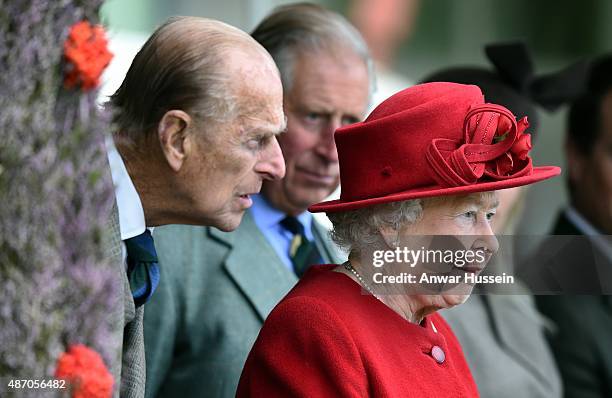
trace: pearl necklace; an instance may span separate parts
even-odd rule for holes
[[[347,262],[343,263],[344,268],[353,274],[364,288],[373,296],[384,304],[384,302],[378,295],[374,293],[373,289],[367,284],[363,278],[352,265],[349,261],[345,261]]]
[[[357,279],[362,286],[374,297],[378,300],[385,305],[389,307],[377,294],[375,294],[373,290],[355,268],[351,265],[350,261],[346,261],[346,262],[342,264],[346,270],[350,271]],[[408,319],[404,316],[400,314],[405,319],[409,322],[415,324],[421,324],[422,320],[416,321],[412,321]],[[432,321],[431,324],[434,333],[438,333]]]

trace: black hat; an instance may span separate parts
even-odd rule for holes
[[[587,78],[585,84],[585,89],[582,95],[572,101],[568,115],[568,136],[573,144],[584,154],[589,154],[593,148],[601,132],[602,122],[602,115],[601,106],[602,102],[606,96],[612,89],[612,54],[605,54],[594,58],[590,65]]]
[[[485,54],[495,68],[489,69],[482,67],[453,67],[441,70],[426,77],[422,82],[442,81],[466,84],[474,84],[480,87],[487,102],[495,103],[503,105],[512,111],[517,117],[528,116],[531,128],[529,132],[537,131],[538,118],[536,104],[550,111],[554,110],[562,104],[578,96],[584,89],[587,67],[587,62],[580,62],[572,65],[558,72],[539,76],[535,75],[532,59],[525,44],[520,42],[492,44],[485,46]]]

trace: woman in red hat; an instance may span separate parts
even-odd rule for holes
[[[237,393],[241,397],[476,397],[478,393],[458,342],[449,327],[436,311],[463,303],[498,245],[490,225],[498,200],[495,190],[529,184],[560,174],[559,167],[534,167],[528,153],[530,146],[527,119],[518,120],[503,106],[485,103],[479,87],[448,83],[427,83],[401,91],[378,106],[365,121],[339,129],[335,135],[340,164],[342,193],[340,199],[311,206],[311,212],[326,212],[334,225],[332,238],[349,253],[349,261],[341,265],[313,266],[269,315],[246,362]],[[512,283],[504,278],[490,281]]]

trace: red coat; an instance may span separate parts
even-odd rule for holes
[[[446,322],[437,314],[429,315],[421,326],[410,323],[372,296],[361,294],[361,287],[346,275],[331,271],[333,265],[311,267],[302,279],[269,315],[247,359],[238,388],[237,397],[414,397],[478,397],[478,392],[459,344]]]

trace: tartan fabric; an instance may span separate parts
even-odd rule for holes
[[[156,252],[153,239],[149,230],[145,230],[142,234],[128,239],[124,241],[127,251],[128,276],[134,301],[137,308],[141,306],[149,300],[155,291],[159,283],[160,275],[157,253]]]

